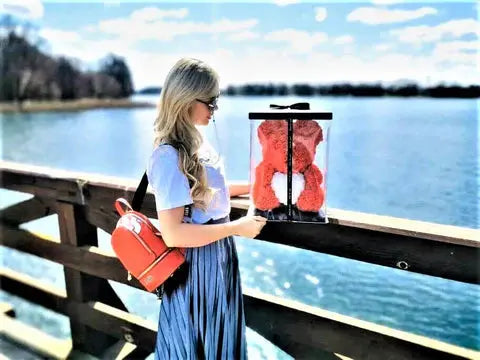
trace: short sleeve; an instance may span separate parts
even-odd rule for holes
[[[147,175],[149,183],[153,190],[155,197],[157,211],[179,207],[193,203],[187,178],[184,173],[180,170],[178,153],[176,149],[169,145],[161,145],[155,149],[149,159],[147,169]]]

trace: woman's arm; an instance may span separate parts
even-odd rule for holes
[[[200,247],[232,235],[240,235],[246,237],[255,238],[266,223],[266,219],[259,216],[247,217],[243,217],[234,221],[220,224],[214,224],[208,225],[183,223],[184,211],[184,206],[157,212],[161,228],[162,237],[168,247]]]
[[[250,188],[250,183],[246,181],[243,182],[237,181],[228,184],[229,189],[230,197],[233,197],[241,195],[245,195],[249,194]]]

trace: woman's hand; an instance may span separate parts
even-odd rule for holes
[[[234,234],[240,236],[248,238],[253,238],[257,236],[265,225],[267,220],[266,218],[259,216],[244,216],[232,222],[232,224],[234,227]]]
[[[168,247],[197,247],[204,246],[216,241],[232,235],[239,235],[244,237],[253,238],[261,231],[266,222],[266,218],[259,216],[246,216],[231,222],[216,224],[197,224],[183,223],[184,213],[184,206],[176,208],[158,211],[158,216],[162,237]]]

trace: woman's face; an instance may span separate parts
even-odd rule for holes
[[[199,125],[203,126],[208,125],[212,115],[208,106],[205,104],[199,101],[195,101],[195,102],[192,109],[192,119],[195,125]]]

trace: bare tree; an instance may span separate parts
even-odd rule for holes
[[[121,86],[119,84],[115,79],[110,76],[103,73],[94,73],[93,78],[93,83],[94,93],[95,97],[102,98],[111,97],[115,98],[120,96],[122,92]]]
[[[130,96],[133,92],[133,85],[129,68],[124,58],[117,56],[113,54],[109,54],[108,56],[103,59],[100,68],[100,72],[105,74],[111,77],[117,81],[120,86],[121,90],[119,96],[124,97]]]

